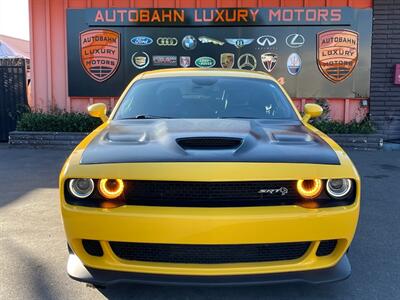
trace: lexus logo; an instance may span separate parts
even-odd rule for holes
[[[156,41],[158,46],[177,46],[178,42],[177,38],[171,37],[158,37]]]
[[[287,35],[286,42],[287,46],[291,47],[292,48],[299,48],[303,46],[305,42],[305,39],[303,35],[299,34],[292,34],[288,36]]]
[[[238,58],[237,66],[238,64],[239,69],[247,70],[251,70],[251,71],[255,70],[257,66],[257,62],[256,57],[249,53],[247,53],[242,55]]]
[[[266,45],[270,47],[276,44],[277,40],[274,36],[268,35],[262,35],[264,36],[260,36],[257,40],[257,43],[261,46],[266,46]]]

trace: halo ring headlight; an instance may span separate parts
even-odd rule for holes
[[[297,190],[302,197],[306,199],[313,199],[319,196],[322,190],[322,180],[318,179],[313,179],[311,180],[298,180],[297,183]]]
[[[353,184],[351,180],[349,179],[328,179],[326,183],[326,189],[329,195],[332,197],[339,199],[345,197],[349,194],[352,189]]]
[[[122,180],[120,179],[100,179],[98,183],[98,187],[100,194],[104,197],[108,199],[115,199],[117,198],[123,193],[124,189],[124,184]]]
[[[93,192],[95,187],[93,180],[89,178],[81,178],[77,179],[71,179],[69,182],[68,187],[70,192],[73,196],[81,199],[89,197]]]

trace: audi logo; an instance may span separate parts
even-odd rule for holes
[[[178,39],[173,37],[158,37],[156,41],[158,46],[177,46],[178,42]]]

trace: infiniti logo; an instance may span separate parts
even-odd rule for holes
[[[270,47],[276,44],[277,40],[274,36],[268,35],[262,35],[264,36],[260,36],[257,40],[257,43],[261,46],[265,46],[266,44]]]
[[[292,48],[299,48],[303,46],[305,42],[305,39],[303,35],[299,34],[292,34],[288,36],[287,35],[286,42],[287,46],[291,47]]]
[[[282,196],[286,195],[288,193],[288,189],[285,187],[281,187],[277,189],[262,189],[257,192],[260,194],[266,194],[275,195],[280,194]]]

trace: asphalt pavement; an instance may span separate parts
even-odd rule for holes
[[[0,299],[181,299],[348,299],[400,299],[400,152],[349,152],[362,177],[362,194],[361,217],[357,233],[349,254],[353,269],[353,275],[347,280],[342,282],[317,286],[302,284],[289,284],[246,287],[173,287],[130,284],[118,284],[101,291],[72,280],[66,274],[67,251],[60,214],[58,191],[58,174],[69,152],[63,150],[23,149],[11,149],[6,145],[0,143]]]

